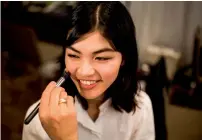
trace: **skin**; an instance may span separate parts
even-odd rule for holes
[[[96,120],[98,116],[99,112],[98,108],[103,102],[104,94],[106,90],[115,80],[117,78],[120,67],[122,64],[122,57],[121,53],[115,51],[108,41],[97,31],[93,32],[85,35],[78,40],[71,46],[66,49],[66,58],[65,56],[66,71],[69,71],[71,74],[71,78],[78,90],[80,95],[86,99],[88,103],[89,107],[87,111],[92,120]],[[55,82],[51,82],[46,88],[43,93],[41,98],[41,102],[39,111],[39,115],[42,125],[47,133],[51,139],[56,140],[78,140],[77,134],[78,136],[77,127],[76,112],[72,97],[67,94],[63,88],[55,86]],[[93,88],[86,88],[79,80],[96,81]],[[58,104],[59,98],[67,98],[67,103]],[[68,128],[65,126],[69,126]]]
[[[55,82],[50,82],[42,94],[39,110],[39,117],[42,125],[44,129],[52,140],[78,140],[77,124],[75,107],[74,105],[73,98],[66,93],[64,89],[65,88],[57,87]],[[60,98],[64,98],[67,99],[67,103],[58,104]]]

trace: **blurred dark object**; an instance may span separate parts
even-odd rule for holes
[[[163,89],[168,86],[168,81],[166,73],[165,57],[161,57],[159,61],[155,64],[153,65],[149,64],[145,64],[143,65],[148,65],[148,70],[145,71],[144,69],[138,72],[138,78],[139,80],[143,80],[146,82],[146,86],[145,90],[146,92],[149,96],[151,100],[153,108],[154,118],[155,126],[156,140],[167,140],[167,132],[165,118],[165,109],[164,102]]]
[[[2,86],[1,87],[1,115],[2,137],[3,140],[11,140],[9,139],[21,140],[22,130],[24,117],[27,110],[29,106],[35,102],[40,99],[41,93],[44,88],[43,79],[38,70],[41,64],[40,56],[37,49],[37,39],[35,34],[33,30],[27,27],[21,26],[3,21],[1,25],[2,25],[2,33],[1,31],[2,39],[2,47],[1,54],[2,58],[1,69],[2,74],[1,81]]]
[[[197,27],[194,38],[193,49],[193,55],[192,64],[185,66],[184,67],[179,69],[176,73],[174,79],[172,83],[171,92],[169,95],[170,101],[170,103],[182,106],[189,107],[195,109],[202,109],[202,101],[201,103],[202,97],[202,82],[201,78],[202,78],[201,74],[202,68],[201,70],[202,64],[202,57],[201,53],[202,49],[200,29],[201,28]]]
[[[2,30],[2,34],[1,32],[2,38],[2,51],[4,52],[8,52],[8,58],[9,56],[8,63],[10,65],[6,65],[5,69],[9,74],[11,76],[20,76],[20,75],[25,73],[26,68],[22,66],[24,65],[23,62],[26,63],[28,63],[34,67],[39,67],[41,63],[40,57],[39,53],[37,49],[37,38],[33,30],[27,27],[21,26],[6,22],[3,21],[1,24]]]
[[[192,67],[193,68],[192,72],[192,76],[193,76],[195,81],[198,83],[202,82],[200,79],[202,78],[202,36],[201,31],[202,29],[198,26],[196,29],[196,30],[194,38],[194,48],[193,52]]]
[[[1,10],[2,14],[1,15],[1,19],[5,19],[6,20],[12,19],[14,21],[22,20],[20,19],[22,12],[23,14],[24,9],[22,1],[1,1]]]
[[[1,130],[3,130],[3,134],[1,135],[1,138],[2,140],[10,140],[11,137],[11,134],[12,133],[11,130],[8,128],[9,127],[3,124],[1,124]],[[1,131],[2,132],[2,131]]]
[[[14,2],[1,2],[2,4],[2,20],[20,25],[28,26],[34,29],[35,32],[39,40],[40,40],[57,44],[62,45],[63,45],[63,43],[66,38],[66,34],[69,29],[71,25],[71,19],[72,7],[73,6],[64,4],[64,2],[54,2],[57,4],[53,10],[46,10],[47,4],[49,2],[27,2],[29,3],[25,5],[24,6],[22,1],[17,2],[13,1]]]
[[[1,82],[2,83],[1,90],[1,124],[2,140],[21,140],[24,117],[28,107],[38,100],[40,99],[42,91],[50,80],[45,77],[41,74],[40,69],[43,65],[37,46],[39,40],[43,40],[51,43],[62,44],[66,37],[66,33],[69,28],[71,24],[70,20],[71,10],[72,7],[67,5],[63,5],[61,1],[53,10],[48,9],[45,13],[42,9],[45,8],[48,4],[53,2],[43,2],[27,2],[28,4],[24,5],[22,1],[11,1],[7,2],[3,1],[5,2],[1,2],[2,13],[1,18],[1,28],[2,30],[1,35],[2,39],[1,50],[2,61],[1,66],[1,75],[2,73]],[[40,10],[33,12],[33,6]]]
[[[172,104],[178,105],[195,109],[202,109],[202,101],[201,103],[202,97],[202,83],[197,83],[195,79],[191,74],[191,71],[192,67],[190,66],[188,66],[178,70],[175,76],[171,87],[171,91],[169,95],[171,105]]]

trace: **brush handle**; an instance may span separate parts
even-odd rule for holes
[[[34,109],[25,120],[24,123],[25,125],[26,123],[26,125],[30,123],[31,120],[35,117],[39,110],[40,103],[38,103],[38,104]]]
[[[31,120],[35,117],[39,110],[40,103],[38,103],[38,104],[34,109],[28,116],[25,120],[24,123],[25,125],[26,123],[26,125],[30,123]],[[64,75],[61,77],[59,77],[61,78],[57,81],[56,86],[57,87],[61,86],[69,76],[69,73],[65,72],[64,71]]]

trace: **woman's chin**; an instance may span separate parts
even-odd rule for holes
[[[92,100],[98,98],[98,96],[93,95],[89,95],[81,94],[80,95],[87,100]]]
[[[80,93],[81,96],[87,100],[92,100],[97,99],[103,95],[101,94],[96,94],[84,93]]]

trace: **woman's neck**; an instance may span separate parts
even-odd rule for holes
[[[95,99],[93,99],[87,100],[88,104],[88,110],[87,111],[90,118],[95,122],[96,121],[98,117],[100,112],[99,108],[100,106],[104,101],[104,96],[100,96],[102,97],[99,97]]]
[[[89,99],[87,100],[88,106],[88,108],[91,108],[98,109],[100,105],[104,102],[104,95],[101,96],[94,99]]]

